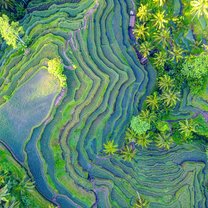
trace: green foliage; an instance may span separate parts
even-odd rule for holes
[[[8,16],[4,15],[3,14],[1,18],[0,16],[0,34],[5,41],[6,41],[7,45],[14,47],[12,48],[17,48],[17,44],[19,40],[23,45],[24,43],[19,36],[19,34],[23,32],[23,28],[21,26],[20,27],[18,22],[15,22],[13,21],[10,23]]]
[[[182,71],[181,72],[187,80],[192,93],[194,93],[195,94],[200,92],[201,91],[204,84],[207,80],[208,72],[208,66],[207,68],[208,62],[208,57],[207,53],[203,53],[198,56],[187,59],[183,65]]]
[[[158,96],[156,92],[154,92],[153,95],[147,96],[146,101],[147,106],[151,108],[153,110],[155,110],[159,108],[159,100]]]
[[[104,143],[104,152],[108,155],[113,155],[118,151],[117,147],[119,146],[115,144],[114,143],[113,139],[112,141],[108,141],[105,145]]]
[[[192,119],[188,120],[187,119],[184,121],[180,121],[179,124],[180,127],[179,130],[183,136],[185,140],[188,139],[192,138],[193,132],[196,132],[196,125],[194,121]]]
[[[151,142],[152,140],[150,138],[150,134],[146,133],[145,133],[143,134],[142,134],[138,136],[137,136],[136,140],[137,139],[136,141],[137,145],[141,146],[143,148],[147,148],[147,147]]]
[[[192,5],[191,13],[194,14],[194,18],[196,15],[199,19],[202,16],[204,16],[208,18],[208,1],[206,0],[192,0],[190,3],[191,7]]]
[[[57,78],[59,79],[60,85],[62,87],[66,87],[67,85],[66,81],[66,77],[63,73],[64,69],[62,62],[61,64],[61,59],[59,58],[55,58],[53,59],[48,61],[48,72],[53,75]]]
[[[134,157],[136,153],[135,150],[134,150],[130,147],[127,145],[124,147],[125,148],[121,150],[121,153],[122,157],[125,161],[129,161],[130,162]]]
[[[196,128],[196,133],[201,136],[203,136],[207,138],[208,138],[208,123],[202,115],[197,116],[194,120],[195,125],[196,123],[196,127],[195,130]]]
[[[170,131],[170,127],[168,122],[164,121],[158,121],[156,124],[156,128],[161,132],[165,132]]]
[[[134,132],[138,135],[140,135],[146,133],[150,128],[150,124],[146,121],[142,119],[138,116],[134,117],[133,117],[131,121],[130,126]]]
[[[142,197],[141,197],[139,193],[137,192],[138,197],[135,204],[134,203],[133,208],[144,208],[148,207],[149,203],[149,202]]]
[[[161,99],[165,102],[163,103],[168,107],[174,107],[177,103],[178,100],[179,102],[179,97],[178,93],[175,92],[171,90],[168,90],[162,93],[164,94],[161,95]]]
[[[129,127],[126,131],[125,139],[127,143],[134,142],[135,142],[135,140],[137,137],[137,135],[135,131],[134,131],[130,128]]]
[[[174,81],[175,80],[171,79],[171,77],[165,74],[164,76],[160,77],[159,76],[159,81],[158,83],[159,89],[164,90],[166,91],[171,89],[171,87],[172,89],[174,85]]]
[[[156,136],[156,143],[157,147],[167,149],[165,150],[169,150],[171,145],[173,144],[173,140],[170,134],[162,133],[158,133]]]

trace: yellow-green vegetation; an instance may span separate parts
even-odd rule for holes
[[[66,79],[67,79],[65,75],[63,74],[64,68],[60,58],[55,58],[53,59],[48,61],[48,72],[53,75],[57,78],[58,78],[59,82],[60,82],[60,86],[64,88],[67,86]]]
[[[113,139],[112,141],[108,141],[105,145],[104,143],[104,152],[108,155],[112,155],[114,154],[119,150],[117,149],[118,145],[114,144],[114,143]]]
[[[40,208],[55,207],[47,201],[36,191],[34,182],[28,177],[25,170],[16,162],[8,151],[1,145],[0,146],[0,200],[0,207],[6,207],[10,208],[12,207],[16,208],[27,207]]]
[[[20,37],[19,35],[23,33],[23,29],[19,24],[18,22],[17,22],[12,21],[11,23],[8,16],[3,14],[0,18],[0,34],[5,41],[6,41],[7,45],[14,47],[12,48],[17,48],[17,45],[19,41],[21,44],[25,44],[24,43]]]

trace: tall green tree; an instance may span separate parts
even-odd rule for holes
[[[60,58],[55,58],[53,59],[48,61],[48,72],[53,75],[57,78],[59,79],[60,85],[62,87],[66,87],[67,85],[66,81],[66,77],[63,73],[64,69],[64,67],[62,63]]]
[[[168,107],[174,107],[177,103],[178,100],[179,102],[179,98],[178,93],[175,92],[171,90],[166,90],[168,91],[164,91],[161,97],[161,98],[164,102],[164,104]]]
[[[6,9],[6,10],[10,9],[14,9],[14,2],[15,4],[14,0],[0,0],[0,5],[1,9]]]
[[[204,16],[208,18],[208,1],[206,0],[192,0],[190,3],[191,7],[192,5],[191,13],[194,14],[194,18],[196,15],[198,18],[202,16]]]
[[[13,47],[13,48],[17,48],[17,46],[18,42],[19,42],[24,45],[25,45],[24,41],[20,38],[20,33],[23,33],[23,28],[18,24],[20,23],[12,21],[11,24],[9,18],[7,15],[2,15],[0,18],[0,34],[5,41],[6,41],[7,45],[9,45]]]
[[[158,83],[159,89],[167,91],[168,90],[172,89],[174,86],[174,81],[175,80],[171,79],[171,77],[167,75],[163,75],[165,76],[159,77],[159,81]]]
[[[109,141],[105,144],[104,145],[104,152],[108,155],[112,155],[114,154],[119,150],[117,149],[118,145],[114,144],[114,140],[110,141]]]
[[[151,95],[147,96],[146,102],[147,106],[151,108],[153,110],[157,110],[159,107],[159,100],[158,96],[156,92],[154,92],[153,95]]]

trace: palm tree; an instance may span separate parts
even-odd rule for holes
[[[130,128],[128,128],[126,132],[125,139],[127,142],[127,143],[134,142],[136,137],[137,137],[137,134],[134,132],[136,131],[134,131]]]
[[[168,22],[165,18],[164,12],[166,11],[159,11],[155,14],[153,14],[153,21],[155,22],[154,26],[158,28],[159,29],[160,29],[164,28],[166,23],[168,23]]]
[[[167,60],[167,54],[166,53],[161,51],[162,52],[156,53],[156,54],[154,58],[154,65],[159,68],[161,68],[159,67],[163,68]]]
[[[108,155],[112,155],[116,153],[118,149],[117,150],[118,145],[114,144],[114,140],[110,141],[109,141],[105,144],[104,145],[104,152]]]
[[[164,102],[164,104],[168,107],[174,107],[177,103],[177,101],[179,101],[178,93],[175,92],[171,90],[166,90],[168,91],[164,91],[161,97],[161,98]]]
[[[155,113],[150,112],[150,110],[146,109],[147,110],[142,110],[139,115],[142,120],[144,120],[148,121],[148,123],[154,122],[156,118],[156,117]]]
[[[187,119],[184,121],[180,121],[179,124],[180,128],[179,129],[181,133],[181,134],[185,136],[185,139],[191,137],[192,137],[192,133],[195,132],[196,132],[196,125],[194,121],[192,119],[188,120]]]
[[[153,48],[150,42],[144,41],[146,42],[143,42],[140,46],[140,51],[142,55],[146,58],[148,55],[149,57],[150,52]]]
[[[151,142],[150,138],[149,140],[150,136],[150,135],[145,133],[144,134],[137,136],[137,144],[143,148],[147,148],[147,147]]]
[[[134,204],[133,208],[144,208],[148,207],[149,202],[140,196],[141,195],[137,192],[138,197],[135,204]]]
[[[0,0],[0,5],[1,9],[7,9],[5,10],[12,9],[13,11],[14,7],[14,0]]]
[[[160,133],[158,133],[156,137],[156,146],[160,148],[164,148],[168,150],[169,150],[171,145],[173,144],[173,140],[170,134]]]
[[[148,19],[149,14],[148,5],[147,4],[145,5],[141,4],[139,8],[138,7],[137,16],[138,17],[140,21],[147,21]]]
[[[158,33],[154,33],[154,39],[158,44],[162,44],[163,49],[164,48],[168,46],[169,44],[170,39],[171,41],[170,33],[169,29],[164,29],[161,31],[156,32]]]
[[[137,39],[139,38],[145,40],[147,35],[148,36],[149,36],[148,29],[149,28],[145,26],[145,24],[140,25],[136,24],[136,27],[133,31],[133,32]]]
[[[154,3],[160,5],[158,6],[163,6],[165,4],[166,0],[153,0]]]
[[[175,44],[172,49],[173,50],[168,52],[172,55],[172,59],[170,60],[174,60],[178,63],[183,57],[184,50],[179,47],[178,48]]]
[[[4,187],[0,189],[0,205],[2,201],[3,202],[7,202],[8,201],[7,197],[9,196],[8,189],[7,185],[4,186]]]
[[[122,158],[126,161],[131,161],[134,157],[136,152],[134,151],[136,150],[134,150],[127,145],[128,146],[125,146],[123,150],[121,152]]]
[[[165,74],[165,75],[159,78],[159,82],[158,83],[159,89],[166,91],[171,89],[171,87],[172,89],[174,85],[174,81],[175,80],[171,79],[171,77]]]
[[[146,102],[147,106],[151,108],[153,110],[160,108],[159,107],[159,99],[156,92],[154,92],[153,95],[147,96]]]
[[[6,202],[5,207],[6,208],[19,208],[20,206],[19,207],[20,203],[14,199],[14,196],[13,199]]]
[[[191,7],[192,5],[191,13],[194,14],[194,18],[193,16],[194,19],[196,15],[198,18],[202,16],[208,17],[208,1],[206,0],[192,0],[190,3]]]

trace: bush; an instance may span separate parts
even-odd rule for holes
[[[149,122],[143,120],[138,116],[132,118],[130,126],[134,132],[138,135],[140,135],[146,133],[150,128],[150,123],[147,123]]]
[[[206,53],[202,53],[198,56],[193,58],[188,59],[183,65],[182,72],[183,75],[186,79],[187,80],[192,93],[195,94],[199,93],[202,90],[207,78],[208,72],[208,66],[207,68],[208,62],[208,54]]]

